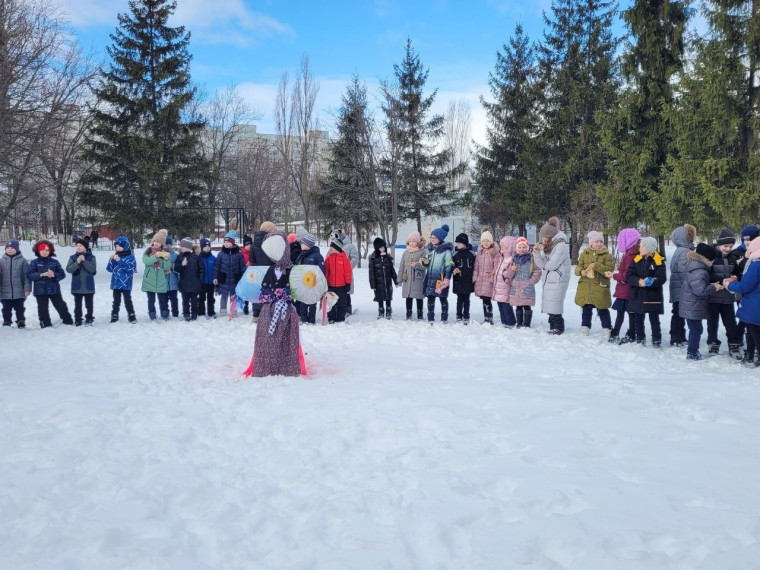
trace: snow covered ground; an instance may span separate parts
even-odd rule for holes
[[[760,568],[760,372],[747,369],[723,356],[688,364],[683,350],[600,344],[598,320],[589,338],[580,337],[580,310],[572,303],[574,283],[566,301],[567,335],[547,336],[544,316],[535,315],[533,330],[510,330],[477,324],[444,326],[402,321],[402,301],[395,299],[396,320],[377,322],[365,270],[357,271],[356,314],[349,324],[301,329],[309,377],[242,380],[239,375],[250,359],[255,326],[247,319],[150,324],[136,275],[135,296],[139,324],[108,323],[111,299],[105,267],[109,252],[99,252],[94,327],[37,329],[35,300],[27,301],[28,330],[0,328],[0,567],[10,569],[513,569],[679,569],[751,570]],[[473,302],[473,316],[482,321],[479,302]],[[58,256],[64,263],[72,248],[62,248]],[[24,244],[21,251],[30,259],[32,246]],[[71,308],[68,278],[63,284]]]

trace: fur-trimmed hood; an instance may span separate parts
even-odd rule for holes
[[[702,255],[697,253],[694,251],[688,251],[686,254],[687,260],[694,261],[703,263],[708,269],[712,267],[713,262]]]

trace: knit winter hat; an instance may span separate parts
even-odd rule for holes
[[[717,245],[734,245],[736,242],[736,238],[734,234],[728,228],[724,228],[720,233],[717,240]]]
[[[450,227],[446,224],[443,224],[440,228],[434,229],[430,234],[434,236],[442,243],[444,242],[449,232]]]
[[[244,235],[243,238],[242,242],[244,246],[253,244],[253,239],[252,237],[248,235]]]
[[[166,229],[161,229],[151,238],[151,243],[155,242],[159,242],[161,245],[165,245],[167,240],[168,232]]]
[[[50,256],[55,256],[55,249],[53,243],[47,240],[42,240],[33,246],[33,254],[38,255],[41,250],[47,250],[50,252]]]
[[[557,217],[552,217],[539,229],[539,236],[543,239],[550,239],[555,237],[559,232],[559,221]]]
[[[760,237],[760,230],[757,226],[751,225],[744,228],[741,233],[741,239],[743,243],[745,237],[749,237],[750,241],[756,239],[754,238]]]
[[[597,241],[604,241],[604,237],[602,232],[598,231],[591,231],[587,233],[587,238],[589,245],[592,244]]]
[[[237,232],[234,230],[230,230],[225,234],[224,239],[225,241],[230,240],[233,242],[236,242],[238,235],[237,237]]]
[[[263,231],[269,233],[276,231],[276,227],[274,223],[270,221],[264,221],[260,226],[260,231]]]
[[[339,238],[335,237],[334,236],[330,243],[330,247],[333,248],[339,252],[343,252],[343,243]]]
[[[387,249],[387,245],[385,241],[380,237],[378,237],[374,239],[373,244],[375,251],[379,251],[381,247],[386,247]]]
[[[645,247],[649,253],[653,253],[657,251],[658,244],[656,238],[650,236],[641,239],[641,245]]]
[[[641,236],[638,230],[634,228],[625,228],[618,233],[617,240],[618,251],[624,253],[638,242],[641,240]]]
[[[414,241],[419,244],[421,240],[421,236],[419,232],[415,231],[411,231],[413,232],[410,232],[406,240],[407,245],[410,241]]]
[[[269,259],[273,262],[278,262],[282,257],[287,245],[286,241],[282,236],[274,235],[266,238],[262,244],[262,249]]]
[[[704,257],[710,261],[714,261],[717,257],[717,253],[714,247],[704,243],[699,243],[696,247],[696,253]]]
[[[297,242],[297,237],[295,233],[291,233],[287,235],[287,243],[289,244],[293,244],[296,240]]]
[[[530,243],[528,239],[524,237],[518,237],[515,243],[515,249],[519,244],[523,243],[530,248]]]
[[[173,241],[172,238],[167,236],[165,241],[165,245],[169,246],[173,245]]]
[[[317,240],[316,236],[308,231],[304,231],[300,239],[301,243],[306,245],[310,248],[316,244]]]
[[[748,244],[747,249],[747,254],[749,259],[755,260],[760,258],[760,237],[756,237]]]
[[[460,243],[464,245],[467,247],[470,245],[469,240],[467,234],[463,233],[458,234],[455,239],[455,243]]]
[[[15,239],[11,239],[6,242],[5,247],[6,248],[14,248],[17,252],[20,251],[19,247],[20,249],[19,241]]]
[[[180,247],[183,248],[193,249],[193,241],[191,238],[187,237],[186,238],[182,238],[180,242]]]
[[[480,240],[481,242],[485,240],[489,240],[492,244],[494,241],[493,235],[490,231],[486,230],[481,233]]]
[[[80,238],[75,241],[75,245],[80,245],[80,244],[87,250],[89,250],[89,242],[86,240],[82,238]]]
[[[299,241],[301,238],[307,231],[304,227],[298,227],[296,230],[296,236]]]
[[[200,241],[200,245],[201,249],[204,249],[206,247],[211,245],[211,241],[206,238],[201,238]]]

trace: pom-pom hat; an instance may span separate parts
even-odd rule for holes
[[[444,242],[449,232],[450,227],[446,224],[444,224],[439,228],[434,229],[431,233],[431,235],[436,237],[440,242]]]
[[[551,239],[555,237],[559,232],[559,221],[557,217],[552,217],[539,229],[539,234],[542,239]]]

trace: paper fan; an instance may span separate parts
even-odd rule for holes
[[[260,301],[261,287],[262,282],[269,268],[268,266],[249,266],[243,276],[238,283],[235,289],[235,293],[239,299],[253,303],[257,303]]]
[[[326,278],[318,266],[310,265],[298,265],[291,268],[290,281],[291,294],[294,300],[299,301],[305,304],[313,304],[317,303],[328,289]]]

